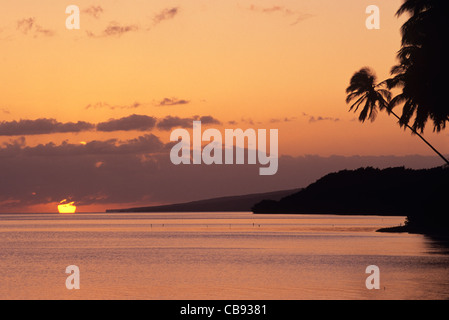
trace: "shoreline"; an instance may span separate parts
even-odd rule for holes
[[[411,233],[409,229],[405,226],[397,226],[393,227],[389,227],[381,228],[377,230],[376,231],[376,232],[393,233],[402,233],[406,232]]]
[[[420,234],[432,237],[441,237],[448,238],[449,240],[449,233],[447,230],[432,228],[427,228],[423,227],[423,228],[416,227],[404,225],[404,226],[387,227],[376,230],[376,232],[393,233],[399,233]]]

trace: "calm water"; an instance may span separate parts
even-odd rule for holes
[[[58,215],[52,214],[0,215],[0,299],[407,299],[449,299],[449,257],[447,246],[421,235],[376,233],[377,228],[403,224],[404,217],[362,217],[299,215],[257,215],[237,213],[191,213],[99,214]],[[380,269],[381,290],[367,290],[365,284],[367,265],[377,265]],[[70,265],[77,265],[80,269],[81,290],[67,290],[65,268]]]

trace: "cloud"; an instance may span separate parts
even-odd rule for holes
[[[261,12],[265,13],[282,12],[282,13],[290,15],[294,13],[294,12],[281,6],[276,6],[264,8],[262,7],[258,7],[254,5],[251,5],[250,8],[251,11]]]
[[[290,122],[297,119],[296,117],[286,117],[282,119],[277,118],[273,118],[268,122],[273,123],[286,122]]]
[[[3,144],[3,146],[0,150],[0,158],[16,156],[35,157],[69,157],[93,155],[103,155],[146,154],[160,152],[166,149],[165,144],[156,136],[152,134],[147,134],[136,138],[124,141],[120,141],[116,139],[111,139],[104,141],[100,141],[94,140],[84,144],[73,144],[65,142],[59,145],[52,143],[42,144],[32,147],[25,146],[25,138],[23,137]]]
[[[303,21],[312,17],[314,17],[314,15],[310,14],[298,14],[298,16],[297,16],[295,21],[290,24],[292,26],[294,26]]]
[[[159,106],[168,106],[181,105],[188,104],[190,101],[182,99],[172,98],[165,98],[156,104]]]
[[[99,102],[91,104],[88,104],[85,108],[86,110],[91,109],[96,109],[107,108],[112,110],[117,109],[135,109],[140,107],[152,105],[159,106],[166,106],[185,105],[190,103],[190,101],[189,100],[174,98],[165,98],[160,101],[151,103],[147,103],[135,102],[131,104],[127,105],[113,105],[106,102]]]
[[[33,147],[24,147],[24,137],[5,144],[0,149],[0,165],[4,165],[9,172],[4,171],[0,172],[0,211],[23,205],[44,203],[69,198],[86,203],[106,201],[110,196],[121,198],[119,189],[125,186],[125,193],[139,193],[137,197],[141,196],[141,192],[134,189],[132,180],[139,176],[144,176],[148,183],[152,185],[151,178],[152,170],[149,166],[151,162],[142,163],[142,157],[151,155],[155,156],[161,153],[168,157],[167,148],[156,136],[150,134],[124,141],[118,141],[114,139],[103,141],[92,141],[83,145],[64,143],[57,145],[50,143]],[[122,165],[126,164],[132,166],[124,171]],[[90,183],[83,191],[82,183]],[[113,189],[119,191],[116,195]],[[141,186],[140,182],[135,185]],[[19,177],[23,175],[23,179]]]
[[[176,117],[170,116],[168,116],[163,119],[159,120],[157,124],[157,128],[160,130],[165,130],[167,131],[172,129],[176,127],[180,127],[184,128],[187,127],[191,127],[194,120],[193,118],[182,118],[175,116]]]
[[[93,5],[87,8],[82,10],[81,12],[93,17],[94,18],[98,19],[100,16],[104,11],[102,7],[100,6],[95,6]]]
[[[2,143],[2,147],[10,148],[11,147],[24,147],[26,144],[26,138],[22,136],[14,139],[9,139],[9,141],[8,142],[4,142]],[[0,149],[1,151],[1,147]]]
[[[166,131],[171,130],[174,128],[191,128],[193,124],[193,121],[201,121],[203,125],[216,124],[221,125],[220,121],[211,116],[194,116],[190,118],[182,118],[175,116],[168,116],[158,121],[157,125],[157,129]]]
[[[86,31],[87,36],[92,38],[115,37],[119,37],[125,34],[139,31],[143,29],[149,31],[151,27],[142,28],[136,24],[131,24],[123,25],[115,21],[111,21],[107,27],[100,33],[98,34],[91,31]],[[164,9],[158,13],[153,16],[153,26],[155,26],[163,21],[173,19],[179,12],[179,7],[173,7]],[[97,19],[98,19],[104,11],[101,6],[91,6],[81,11]]]
[[[154,25],[156,25],[166,20],[169,20],[174,18],[179,12],[179,8],[178,7],[174,7],[172,8],[168,8],[164,9],[157,14],[153,17],[153,21]]]
[[[110,22],[110,24],[104,29],[100,35],[97,35],[90,31],[86,31],[87,35],[90,37],[96,38],[101,37],[108,37],[112,36],[119,37],[126,33],[135,32],[140,30],[139,26],[134,24],[124,25],[120,25],[119,23],[115,22]]]
[[[272,118],[268,120],[268,123],[274,124],[273,123],[289,122],[293,121],[297,119],[296,117],[285,117],[283,118]],[[256,125],[260,125],[267,121],[263,121],[265,122],[259,121],[255,121],[251,118],[241,118],[240,122],[245,123],[252,126]],[[232,121],[227,121],[227,124],[232,125],[237,125],[239,122],[235,120],[230,120]]]
[[[213,117],[211,116],[204,116],[198,117],[200,116],[195,116],[194,119],[202,122],[202,124],[214,124],[221,125],[221,122]]]
[[[337,122],[341,120],[339,118],[329,117],[325,117],[319,116],[315,118],[316,117],[312,116],[309,119],[309,123],[317,122],[322,121],[330,121]]]
[[[111,105],[107,103],[103,102],[98,102],[94,104],[90,104],[85,107],[86,110],[91,109],[108,108],[112,110],[117,109],[135,109],[139,107],[143,106],[143,104],[139,102],[135,102],[129,105]]]
[[[6,114],[10,114],[10,111],[9,110],[5,108],[1,108],[0,111],[1,109],[2,113]]]
[[[129,116],[118,119],[111,119],[105,122],[97,123],[97,131],[109,132],[114,131],[129,131],[133,130],[142,131],[147,131],[152,129],[155,127],[157,120],[156,118],[144,115],[138,115],[134,114]]]
[[[309,123],[311,123],[323,121],[331,121],[336,122],[340,121],[340,118],[331,117],[321,116],[313,116],[303,112],[302,115],[309,118]]]
[[[156,127],[161,130],[169,130],[175,127],[191,127],[193,121],[198,120],[206,125],[215,124],[221,125],[220,121],[210,115],[206,116],[200,116],[196,115],[188,118],[183,118],[168,116],[159,120],[157,118],[145,115],[132,114],[132,115],[116,119],[110,119],[106,121],[95,124],[83,121],[62,123],[54,119],[43,118],[34,120],[6,121],[0,122],[0,136],[20,136],[63,133],[76,133],[84,131],[110,132],[119,131],[150,131]]]
[[[26,34],[32,30],[35,24],[35,18],[24,18],[24,19],[17,21],[17,29],[23,33]]]
[[[279,172],[273,176],[259,176],[258,171],[259,166],[249,165],[183,165],[175,166],[170,161],[168,145],[161,142],[158,137],[150,134],[124,141],[113,139],[105,141],[92,141],[82,145],[63,143],[59,145],[51,143],[26,148],[24,138],[14,139],[0,147],[0,212],[18,212],[30,205],[41,204],[52,202],[58,203],[63,199],[72,199],[82,212],[83,205],[96,204],[103,204],[105,209],[120,204],[124,207],[150,205],[156,203],[172,203],[190,201],[214,197],[299,188],[304,187],[328,173],[344,169],[352,169],[369,166],[384,168],[392,166],[404,166],[416,169],[434,167],[442,164],[438,157],[428,156],[352,156],[348,157],[340,156],[325,157],[310,155],[296,157],[284,156],[279,157]],[[185,188],[193,183],[195,188]]]
[[[35,37],[37,37],[41,35],[46,36],[53,36],[54,32],[48,29],[45,29],[41,26],[36,23],[36,19],[33,17],[29,17],[31,18],[25,18],[18,21],[17,22],[17,30],[26,35],[32,35]]]
[[[251,5],[249,8],[250,11],[267,14],[280,13],[284,16],[289,18],[293,18],[294,20],[290,25],[294,26],[295,25],[305,20],[314,16],[314,15],[297,11],[292,10],[287,8],[283,6],[261,7],[255,5]]]
[[[254,119],[248,118],[241,118],[241,122],[246,123],[248,123],[249,125],[253,125],[255,124],[253,120]]]
[[[130,32],[139,30],[139,27],[135,25],[128,25],[122,26],[117,23],[113,22],[102,32],[106,36],[121,36],[122,34]]]
[[[67,133],[71,132],[74,133],[84,131],[92,130],[96,127],[93,124],[83,121],[63,123],[59,122],[54,119],[41,118],[34,120],[25,120],[15,121],[5,122],[7,121],[0,122],[0,136],[35,135],[57,133]]]

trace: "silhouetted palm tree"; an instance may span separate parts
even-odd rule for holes
[[[449,8],[449,0],[405,0],[395,15],[400,16],[407,12],[410,16],[401,28],[402,38],[402,46],[397,55],[399,63],[390,70],[394,78],[387,80],[388,88],[401,88],[403,92],[392,101],[392,107],[399,104],[403,104],[403,112],[399,123],[402,127],[410,122],[414,116],[412,127],[417,131],[423,131],[428,119],[432,120],[434,130],[439,131],[444,129],[449,118],[449,108],[447,97],[449,61],[447,57],[446,45],[449,32],[449,25],[447,21],[447,15]]]
[[[353,100],[358,99],[350,106],[350,111],[354,110],[355,113],[363,103],[364,105],[359,116],[359,121],[364,122],[367,118],[374,122],[377,115],[377,109],[382,110],[386,108],[389,112],[388,105],[391,99],[391,94],[389,90],[382,88],[383,83],[377,84],[377,80],[373,71],[366,67],[365,67],[353,75],[350,81],[350,86],[346,89],[347,97],[346,102],[349,103]]]
[[[350,106],[350,110],[357,112],[361,105],[364,105],[360,112],[359,119],[363,123],[367,118],[373,121],[375,120],[378,110],[386,110],[389,114],[393,114],[400,122],[403,121],[391,108],[402,99],[404,99],[404,95],[398,95],[392,101],[391,97],[391,93],[388,89],[382,88],[388,85],[387,80],[378,84],[374,72],[366,67],[360,70],[353,75],[350,81],[350,84],[346,90],[347,95],[346,102],[349,103],[356,99],[356,101]],[[428,142],[422,135],[418,133],[416,129],[403,122],[404,125],[417,135],[435,152],[449,165],[449,161]]]

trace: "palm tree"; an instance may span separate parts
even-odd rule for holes
[[[449,9],[449,0],[405,0],[395,15],[400,16],[406,13],[411,17],[401,26],[402,46],[397,55],[399,63],[390,70],[394,78],[387,80],[388,89],[397,88],[402,89],[402,93],[392,101],[392,107],[399,104],[403,104],[403,112],[399,123],[402,127],[411,122],[414,115],[412,127],[417,131],[423,132],[426,122],[430,119],[433,123],[434,131],[438,132],[445,128],[446,124],[449,120],[449,108],[447,102],[447,88],[449,84],[447,73],[449,69],[449,60],[447,56],[446,45],[449,28],[447,21],[447,13]]]
[[[388,80],[377,84],[377,78],[373,71],[370,68],[366,67],[360,70],[353,75],[350,81],[350,85],[346,89],[347,96],[346,101],[349,105],[350,101],[357,100],[349,108],[356,113],[362,104],[364,105],[360,112],[359,119],[363,123],[367,118],[374,122],[378,111],[386,110],[389,114],[393,114],[400,122],[403,121],[392,109],[397,103],[406,99],[402,93],[391,100],[391,92],[383,87],[388,87]],[[414,128],[410,126],[406,122],[402,122],[404,126],[410,129],[413,133],[417,135],[435,152],[449,165],[449,161],[439,152]]]
[[[363,123],[367,118],[374,122],[377,115],[377,109],[382,110],[386,109],[388,111],[388,105],[391,99],[391,94],[389,90],[382,88],[383,83],[377,84],[376,74],[367,67],[365,67],[353,75],[350,81],[350,84],[346,90],[347,95],[346,102],[349,103],[354,99],[358,99],[351,105],[350,110],[356,112],[364,102],[364,106],[360,113],[359,119]]]

